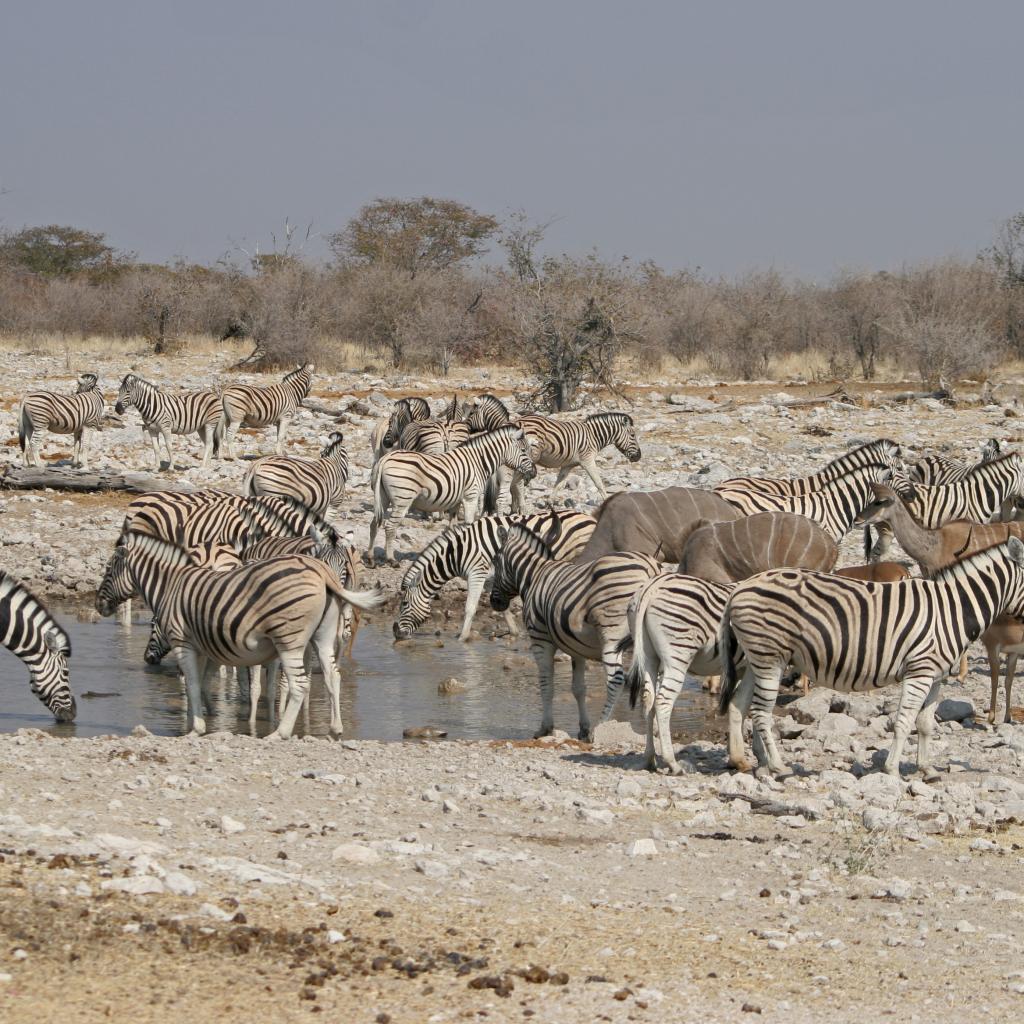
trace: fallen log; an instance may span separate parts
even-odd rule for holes
[[[144,473],[115,473],[107,471],[93,471],[61,467],[46,468],[10,466],[6,468],[0,481],[0,488],[15,490],[34,490],[49,489],[79,492],[125,491],[136,493],[159,491],[190,492],[196,489],[194,485],[186,481],[163,479]]]
[[[347,414],[347,410],[337,409],[332,409],[314,400],[304,399],[301,404],[303,408],[307,408],[314,412],[324,415],[330,416],[336,419]]]

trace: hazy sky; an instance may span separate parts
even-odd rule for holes
[[[328,234],[377,195],[453,197],[496,215],[521,207],[537,220],[558,219],[548,233],[548,249],[580,253],[597,246],[604,254],[731,274],[766,265],[822,279],[841,267],[871,268],[974,252],[989,241],[998,221],[1024,208],[1024,4],[1017,2],[710,0],[704,3],[583,0],[394,2],[194,0],[5,0],[0,37],[0,207],[0,222],[10,227],[57,221],[106,232],[112,242],[150,260],[217,258],[235,243],[267,242],[287,216]]]

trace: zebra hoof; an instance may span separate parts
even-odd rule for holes
[[[940,781],[941,777],[939,772],[934,768],[929,766],[929,767],[921,769],[923,781],[927,783],[934,783]]]
[[[578,738],[580,742],[591,743],[593,740],[593,732],[589,729],[581,729],[578,734]]]

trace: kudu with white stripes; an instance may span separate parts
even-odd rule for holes
[[[750,709],[754,733],[754,751],[759,764],[775,774],[785,770],[772,731],[772,715],[782,674],[790,664],[820,685],[843,691],[859,691],[901,684],[901,694],[895,721],[895,735],[883,770],[898,775],[904,746],[915,722],[918,733],[918,768],[932,778],[929,747],[941,685],[967,649],[1005,611],[1017,617],[1024,615],[1024,543],[1015,538],[944,569],[931,579],[909,579],[892,583],[872,583],[799,569],[773,570],[737,585],[725,609],[722,628],[723,683],[719,711],[729,713],[729,761],[741,770],[749,767],[743,750],[742,719]],[[742,651],[747,669],[740,681],[737,658]]]
[[[144,432],[148,434],[151,442],[155,469],[159,470],[161,466],[158,438],[162,438],[167,453],[168,467],[174,469],[172,435],[187,435],[195,433],[201,437],[204,447],[202,466],[208,466],[212,454],[219,454],[219,440],[217,428],[222,414],[220,394],[212,390],[200,390],[173,394],[162,391],[157,386],[133,373],[129,373],[122,379],[114,409],[121,416],[128,408],[136,407],[142,419]]]
[[[32,392],[25,396],[20,407],[18,419],[19,443],[25,466],[39,466],[35,435],[47,430],[53,433],[74,435],[74,464],[86,469],[86,430],[101,429],[105,403],[104,397],[98,388],[98,376],[88,371],[79,376],[76,391],[72,396],[45,391]]]

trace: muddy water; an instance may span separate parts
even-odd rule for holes
[[[352,659],[342,661],[342,713],[346,738],[399,740],[406,728],[429,726],[446,731],[450,739],[524,739],[532,736],[540,721],[540,701],[533,662],[525,642],[480,640],[466,645],[448,636],[441,647],[433,636],[419,637],[399,645],[393,644],[389,622],[366,623],[358,633]],[[16,658],[0,647],[0,732],[31,726],[62,737],[125,733],[140,723],[156,734],[177,735],[185,730],[185,697],[171,659],[154,669],[142,662],[149,629],[143,621],[126,627],[107,620],[94,624],[76,623],[72,615],[61,618],[72,636],[72,687],[79,705],[76,723],[60,726],[30,691],[27,672]],[[248,731],[248,708],[233,680],[213,684],[214,711],[207,724],[210,730]],[[683,692],[673,718],[673,732],[686,739],[709,735],[711,701],[695,685]],[[569,691],[569,665],[556,665],[555,726],[575,735],[578,728],[575,703]],[[326,735],[330,709],[320,676],[314,675],[307,724],[300,715],[296,732]],[[596,664],[588,669],[589,703],[592,721],[597,722],[604,696],[603,674]],[[463,693],[439,695],[438,682],[453,675],[466,684]],[[260,705],[255,732],[262,736],[273,729],[264,702]],[[617,718],[630,716],[624,697]]]

